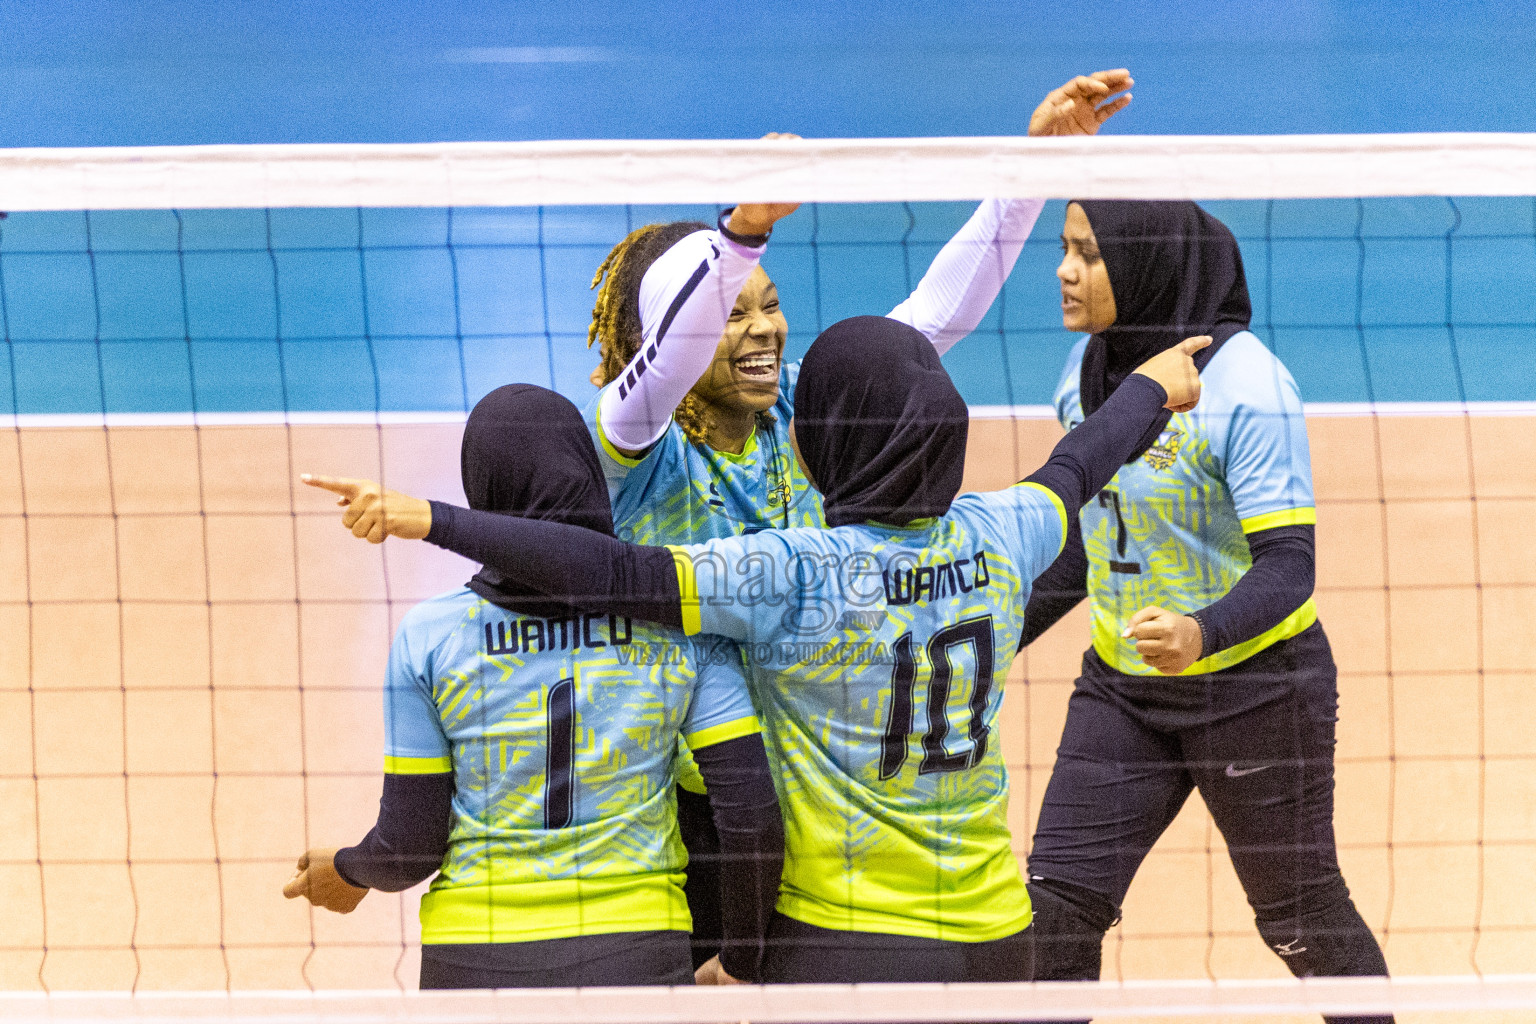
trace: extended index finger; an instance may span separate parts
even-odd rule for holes
[[[292,899],[307,895],[309,884],[307,869],[296,875],[283,886],[283,893],[286,898]]]
[[[300,476],[301,481],[307,485],[328,490],[350,499],[355,499],[361,491],[365,481],[349,478],[339,478],[305,473]]]
[[[1194,336],[1186,339],[1180,343],[1180,350],[1187,355],[1191,355],[1209,346],[1213,340],[1211,336]]]

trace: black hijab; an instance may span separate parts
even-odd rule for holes
[[[903,526],[918,518],[944,515],[960,488],[968,430],[968,409],[927,338],[913,327],[885,317],[861,316],[842,320],[822,332],[804,357],[795,391],[795,432],[804,467],[823,495],[826,522],[831,526],[871,521]]]
[[[1104,260],[1117,309],[1114,326],[1090,338],[1081,367],[1081,399],[1085,415],[1094,413],[1127,376],[1144,361],[1192,336],[1211,335],[1213,343],[1194,357],[1201,371],[1224,342],[1249,326],[1251,307],[1239,248],[1229,228],[1191,201],[1080,200]],[[1166,410],[1141,441],[1128,463],[1140,458],[1166,427],[1171,414]]]
[[[461,450],[462,483],[470,508],[565,523],[613,535],[611,507],[604,478],[590,434],[581,415],[569,400],[547,389],[527,384],[512,384],[493,390],[477,404],[466,421]],[[543,617],[570,615],[573,610],[569,605],[513,586],[491,567],[484,567],[467,585],[478,594],[497,605],[525,614]]]

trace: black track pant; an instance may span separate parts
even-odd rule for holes
[[[1171,709],[1126,694],[1157,694],[1162,677],[1126,677],[1112,670],[1090,649],[1070,702],[1057,760],[1046,792],[1029,861],[1037,947],[1037,978],[1054,980],[1097,979],[1102,936],[1116,916],[1139,865],[1197,787],[1220,829],[1264,940],[1297,976],[1368,976],[1388,973],[1379,946],[1354,907],[1339,869],[1333,827],[1334,750],[1337,709],[1336,669],[1322,627],[1317,625],[1229,670],[1202,677],[1179,677],[1182,696],[1207,696]]]
[[[995,982],[1027,981],[1033,978],[1033,930],[1028,928],[1013,935],[987,942],[967,943],[875,933],[824,929],[776,913],[769,928],[768,946],[763,965],[765,983]]]
[[[579,987],[660,985],[690,985],[695,983],[688,955],[689,935],[680,930],[604,934],[524,942],[476,944],[423,944],[420,989]]]

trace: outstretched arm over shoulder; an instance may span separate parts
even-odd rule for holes
[[[1199,374],[1192,355],[1210,345],[1211,337],[1197,335],[1147,360],[1121,384],[1101,407],[1059,441],[1046,464],[1024,479],[1056,493],[1070,518],[1108,484],[1118,470],[1135,451],[1138,443],[1165,411],[1184,412],[1198,404],[1201,388]]]
[[[679,628],[684,625],[681,595],[673,552],[669,548],[629,544],[602,533],[556,522],[532,520],[462,508],[431,501],[431,530],[424,536],[427,541],[502,572],[508,578],[575,607],[608,612]]]
[[[405,539],[423,539],[479,563],[499,570],[510,580],[546,596],[577,607],[618,614],[677,627],[684,625],[681,591],[672,549],[629,544],[603,533],[552,521],[532,520],[429,501],[384,488],[375,481],[302,474],[303,483],[335,493],[344,509],[342,524],[357,537],[381,544],[389,535]]]

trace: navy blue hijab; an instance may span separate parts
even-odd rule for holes
[[[1193,358],[1201,371],[1228,338],[1248,328],[1252,311],[1239,248],[1229,228],[1191,201],[1077,200],[1088,219],[1106,267],[1116,306],[1115,325],[1089,339],[1081,367],[1081,397],[1084,415],[1092,415],[1139,364],[1191,336],[1210,335],[1213,343]],[[1143,437],[1128,463],[1140,458],[1164,430],[1172,413],[1166,410]]]
[[[607,488],[588,427],[574,405],[560,394],[530,384],[512,384],[495,389],[478,402],[466,421],[461,450],[461,473],[468,505],[473,509],[565,523],[613,536],[614,530]],[[498,571],[486,566],[469,582],[468,587],[491,602],[524,614],[547,617],[572,614],[571,606],[513,586]]]
[[[920,518],[945,515],[959,490],[963,472],[969,421],[967,405],[954,386],[931,342],[913,327],[882,316],[861,316],[842,320],[823,331],[805,355],[795,390],[794,426],[803,466],[822,494],[826,521],[830,527],[871,521],[901,526]]]

